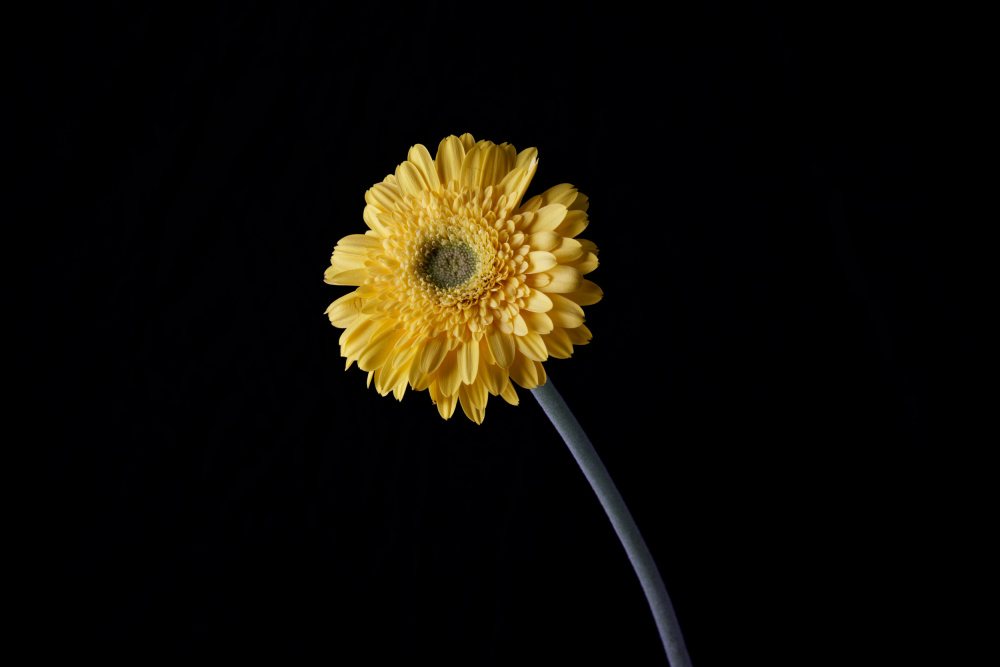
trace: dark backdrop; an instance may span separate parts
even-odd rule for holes
[[[829,14],[791,15],[773,10],[641,12],[501,6],[472,10],[439,3],[354,9],[221,5],[186,11],[169,2],[46,16],[43,33],[25,52],[25,126],[38,129],[34,162],[14,181],[47,239],[39,281],[53,290],[39,306],[37,381],[27,389],[44,433],[38,589],[45,650],[120,657],[342,659],[358,651],[369,661],[491,663],[613,659],[613,664],[653,663],[663,655],[642,591],[603,512],[570,455],[527,391],[516,408],[494,398],[480,427],[460,414],[443,422],[425,392],[381,399],[356,367],[346,372],[324,308],[347,290],[321,281],[333,246],[344,235],[363,232],[364,191],[394,169],[415,142],[431,148],[452,133],[539,149],[541,162],[528,196],[569,181],[591,198],[589,237],[601,248],[597,281],[606,298],[586,311],[593,342],[545,366],[593,440],[633,511],[665,578],[696,665],[761,664],[763,650],[794,660],[835,649],[824,609],[884,606],[893,575],[872,586],[862,572],[890,570],[880,548],[903,529],[885,481],[919,460],[943,422],[937,323],[953,315],[939,273],[948,253],[918,222],[938,202],[929,85],[939,77],[933,49],[905,22]]]

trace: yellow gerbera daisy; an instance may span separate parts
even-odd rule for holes
[[[602,290],[583,276],[598,267],[596,245],[577,237],[588,226],[588,199],[569,184],[558,185],[522,204],[521,200],[538,166],[535,147],[517,153],[512,145],[478,141],[466,134],[443,139],[433,160],[424,145],[413,146],[395,172],[367,191],[364,218],[370,231],[343,237],[335,247],[324,282],[358,287],[332,303],[326,312],[333,325],[345,329],[339,340],[347,369],[356,361],[382,396],[392,392],[400,400],[408,385],[418,391],[427,389],[443,418],[450,419],[459,401],[467,417],[481,424],[489,395],[499,395],[515,406],[519,400],[510,380],[530,390],[546,381],[543,363],[548,357],[565,358],[591,338],[581,307],[601,300]]]

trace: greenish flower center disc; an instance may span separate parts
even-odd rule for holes
[[[440,288],[450,288],[460,286],[469,280],[476,272],[478,261],[476,254],[465,242],[438,246],[430,251],[423,266],[423,271],[429,282]]]

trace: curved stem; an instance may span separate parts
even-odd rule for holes
[[[690,667],[690,660],[676,616],[662,578],[647,546],[621,495],[596,451],[572,412],[550,380],[531,391],[567,445],[598,497],[627,553],[647,598],[671,667]]]

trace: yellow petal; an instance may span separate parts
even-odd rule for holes
[[[522,354],[517,354],[514,361],[509,369],[510,377],[514,382],[527,389],[534,389],[537,385],[537,375],[534,361]]]
[[[416,356],[410,366],[407,378],[409,384],[413,387],[414,391],[421,391],[428,388],[431,383],[433,376],[422,372],[419,360]]]
[[[393,388],[393,393],[397,401],[401,401],[406,391],[408,385],[406,381],[402,380],[396,384]]]
[[[566,207],[560,204],[552,204],[538,209],[534,214],[530,224],[521,231],[527,234],[534,234],[539,232],[555,230],[563,220],[566,214]]]
[[[480,342],[480,360],[492,365],[496,365],[496,361],[489,347],[488,341],[488,337],[484,335],[479,342]]]
[[[502,148],[498,146],[493,145],[488,147],[483,157],[480,180],[479,185],[484,188],[497,185],[501,182],[509,170],[506,166],[505,154]]]
[[[483,162],[493,145],[481,141],[466,152],[465,156],[462,160],[462,171],[458,181],[463,188],[475,188],[480,187],[484,188],[492,183],[485,182],[484,177]]]
[[[480,409],[485,409],[489,396],[487,389],[483,383],[478,381],[469,385],[463,385],[460,389],[460,396],[463,391],[467,394],[473,407]]]
[[[436,164],[439,176],[442,183],[447,184],[459,179],[461,171],[462,163],[465,153],[465,149],[458,137],[453,135],[444,139],[439,145],[436,160]]]
[[[529,235],[527,238],[527,243],[532,250],[551,251],[559,247],[562,240],[559,234],[553,231],[543,231]]]
[[[453,416],[458,398],[456,394],[455,396],[445,397],[441,398],[438,403],[439,414],[446,420],[450,419]]]
[[[519,311],[511,320],[515,337],[523,336],[528,333],[528,328],[526,323],[520,313]]]
[[[518,405],[519,401],[516,391],[512,383],[508,380],[499,395],[508,403],[515,406]]]
[[[582,279],[581,284],[575,291],[565,294],[565,297],[577,303],[582,306],[592,305],[600,301],[603,296],[603,291],[598,285],[591,281],[586,279]]]
[[[433,400],[437,405],[440,415],[447,420],[453,415],[458,399],[457,393],[450,396],[446,396],[441,394],[435,382],[429,388]]]
[[[389,236],[392,236],[395,230],[405,221],[395,211],[391,213],[385,213],[379,212],[376,217],[383,228],[389,232]]]
[[[417,144],[409,150],[407,158],[420,172],[429,189],[435,191],[440,188],[440,183],[437,168],[426,147],[420,144]]]
[[[527,324],[529,330],[539,334],[546,334],[552,331],[554,326],[551,320],[545,312],[533,312],[526,310],[521,310],[521,314]]]
[[[568,207],[573,203],[577,196],[577,191],[572,184],[567,183],[563,183],[548,189],[541,196],[543,201],[543,205],[558,204]]]
[[[548,357],[545,345],[540,335],[537,333],[529,331],[526,335],[514,337],[517,350],[520,354],[537,361],[545,361]]]
[[[376,299],[369,299],[367,300],[362,300],[362,305],[360,311],[363,314],[370,316],[374,316],[380,312],[378,308],[381,302]]]
[[[533,161],[537,160],[538,152],[537,148],[533,147],[525,149],[518,153],[515,162],[515,167],[527,167]]]
[[[366,256],[341,252],[338,247],[334,252],[331,258],[331,266],[328,270],[331,276],[341,272],[357,269],[364,269],[365,266]]]
[[[465,385],[462,385],[459,390],[458,395],[463,411],[468,418],[477,424],[481,424],[485,416],[485,410],[474,405]]]
[[[526,168],[528,173],[527,181],[524,185],[524,189],[525,191],[532,180],[538,168],[538,161],[537,157],[533,157],[528,163]],[[511,206],[516,206],[520,201],[511,202]],[[521,196],[525,193],[522,189]]]
[[[405,390],[407,383],[407,379],[412,359],[412,355],[405,361],[397,366],[396,363],[396,358],[401,356],[406,360],[407,354],[401,354],[397,348],[386,363],[381,366],[382,380],[386,387],[391,387],[399,399],[401,396],[401,392],[396,392],[401,384]]]
[[[415,165],[408,161],[404,161],[397,166],[396,176],[402,195],[406,197],[415,197],[421,192],[428,189],[428,185],[419,169]]]
[[[584,320],[584,316],[582,308],[577,304],[559,294],[549,294],[550,299],[553,301],[553,307],[547,314],[556,326],[569,329],[577,327],[583,324]]]
[[[541,208],[542,204],[542,199],[541,195],[537,195],[524,202],[518,210],[519,213],[535,212]]]
[[[507,171],[500,181],[496,184],[496,190],[504,194],[512,192],[516,190],[520,179],[527,176],[527,173],[524,169],[516,168]]]
[[[475,381],[479,366],[479,342],[472,340],[467,342],[463,342],[456,350],[458,363],[459,374],[463,383],[469,385]]]
[[[544,272],[551,277],[551,282],[541,289],[548,294],[557,293],[564,293],[571,292],[579,288],[583,279],[578,270],[570,266],[562,265],[557,265]]]
[[[345,328],[351,324],[358,316],[360,311],[360,304],[361,300],[357,297],[357,291],[352,291],[340,297],[329,306],[326,312],[332,324],[338,327]]]
[[[465,133],[458,137],[466,152],[468,152],[474,146],[476,145],[476,141],[470,133]]]
[[[373,335],[358,360],[358,365],[362,370],[367,371],[382,367],[394,349],[397,341],[404,335],[405,331],[388,328],[378,333]]]
[[[473,188],[479,186],[481,179],[483,150],[477,145],[467,150],[464,156],[460,174],[459,183],[462,188]]]
[[[393,210],[395,203],[401,201],[402,197],[399,188],[396,184],[380,183],[374,186],[366,192],[365,198],[367,203],[375,206],[382,212],[389,212]]]
[[[515,345],[511,336],[503,333],[495,328],[491,328],[486,337],[490,351],[497,363],[502,368],[508,368],[513,361],[515,354]]]
[[[538,361],[533,361],[535,367],[537,382],[538,386],[544,385],[547,380],[547,376],[546,372],[542,363]]]
[[[551,282],[551,278],[548,274],[544,273],[531,274],[527,275],[525,284],[529,287],[537,290],[546,286]]]
[[[382,250],[382,243],[379,238],[365,234],[352,234],[341,239],[337,244],[335,248],[335,252],[339,251],[343,253],[366,256],[369,250]]]
[[[461,383],[461,378],[458,367],[457,354],[453,351],[447,354],[438,369],[437,381],[439,389],[443,395],[450,396],[456,394]]]
[[[592,334],[588,328],[584,325],[581,325],[573,329],[566,329],[567,336],[573,345],[583,345],[588,343],[592,338]]]
[[[435,372],[442,362],[448,351],[446,335],[440,335],[426,340],[423,344],[419,359],[419,367],[422,372],[429,375]]]
[[[589,224],[588,216],[586,212],[577,210],[568,211],[566,215],[555,231],[565,237],[574,238],[585,230]]]
[[[416,345],[414,339],[410,338],[399,341],[396,346],[397,350],[391,361],[393,368],[397,368],[405,365],[408,369],[410,363],[415,359],[417,353],[420,349],[419,345]]]
[[[568,205],[568,210],[574,210],[587,211],[589,208],[589,200],[587,196],[583,194],[578,192],[575,200],[572,204]]]
[[[380,209],[376,205],[368,204],[365,208],[363,214],[363,218],[368,227],[384,239],[390,235],[388,230],[379,218]]]
[[[504,175],[516,167],[517,152],[514,146],[506,142],[500,145],[500,147],[503,153]]]
[[[508,173],[497,187],[499,191],[507,196],[507,200],[504,206],[508,210],[516,208],[528,187],[531,179],[531,175],[528,170],[522,167],[517,167]]]
[[[345,330],[341,337],[342,356],[352,359],[357,359],[368,343],[371,336],[378,327],[378,323],[369,318],[359,318],[355,323]]]
[[[334,273],[330,270],[334,267],[327,268],[327,272],[324,281],[330,284],[338,285],[361,286],[368,278],[367,270],[363,268],[347,270]]]
[[[536,273],[548,270],[557,265],[557,261],[555,257],[552,253],[545,251],[533,251],[528,253],[527,258],[527,267],[524,272],[528,274]]]
[[[358,288],[356,292],[359,297],[363,299],[371,299],[377,296],[385,287],[380,287],[380,283],[366,283]]]
[[[581,243],[575,239],[571,238],[561,238],[557,248],[550,250],[556,257],[560,264],[568,263],[581,257],[584,251]]]
[[[577,269],[580,273],[584,275],[596,269],[599,263],[596,255],[591,252],[584,252],[581,257],[571,262],[566,263],[568,266],[572,266]]]
[[[554,328],[551,333],[542,337],[550,356],[561,359],[569,358],[572,354],[573,350],[573,346],[568,337],[566,330],[559,328]]]
[[[496,395],[500,393],[504,382],[506,382],[507,374],[506,370],[493,363],[489,349],[485,339],[480,344],[480,361],[478,373],[479,381],[483,383],[489,393]]]
[[[537,289],[531,289],[523,301],[524,305],[522,309],[538,313],[543,313],[552,309],[552,301],[547,295]],[[538,274],[547,276],[547,274]]]

